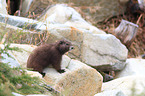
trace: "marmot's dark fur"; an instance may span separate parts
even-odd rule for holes
[[[53,67],[54,68],[60,73],[66,72],[65,71],[61,69],[61,64],[60,66],[61,62],[63,53],[64,54],[70,50],[74,48],[73,47],[71,43],[65,40],[61,40],[57,42],[52,44],[45,44],[40,46],[33,50],[33,51],[30,55],[27,61],[27,68],[31,68],[36,71],[37,71],[43,75],[44,78],[45,74],[44,72],[43,74],[43,69],[47,67],[47,66],[51,64]]]

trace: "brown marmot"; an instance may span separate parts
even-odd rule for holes
[[[55,43],[49,44],[45,44],[40,46],[33,50],[33,51],[30,55],[27,61],[27,68],[31,68],[36,71],[37,71],[42,74],[43,78],[45,75],[45,73],[43,73],[43,69],[47,67],[47,66],[51,64],[53,67],[54,68],[60,73],[66,72],[65,71],[61,69],[61,64],[60,66],[61,62],[63,53],[64,54],[70,50],[74,48],[73,47],[71,43],[69,41],[65,40],[61,40]]]

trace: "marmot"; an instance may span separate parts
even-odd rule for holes
[[[61,40],[55,43],[49,44],[45,44],[40,46],[33,50],[33,51],[30,55],[27,61],[27,68],[31,68],[36,71],[37,71],[42,74],[43,78],[45,75],[45,73],[43,73],[43,69],[47,67],[47,66],[51,64],[53,67],[54,68],[60,73],[66,72],[65,71],[61,69],[61,64],[60,66],[61,62],[63,53],[64,54],[70,50],[74,49],[73,48],[72,44],[70,44],[72,43],[66,40]]]

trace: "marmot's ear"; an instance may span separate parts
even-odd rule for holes
[[[58,44],[63,44],[64,41],[62,40],[58,42],[60,43]]]

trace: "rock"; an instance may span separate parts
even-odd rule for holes
[[[139,8],[140,6],[141,10],[143,10],[144,12],[145,8],[145,0],[138,0]]]
[[[31,75],[31,77],[37,77],[42,78],[42,76],[39,72],[35,71],[31,71],[25,70],[27,74]],[[25,63],[25,65],[26,65],[26,64]]]
[[[15,96],[53,96],[53,95],[49,93],[50,94],[45,95],[39,94],[35,94],[27,95],[23,95],[13,92],[11,93]]]
[[[11,68],[16,67],[20,67],[20,65],[16,59],[10,52],[4,51],[2,52],[4,53],[0,53],[0,62],[7,63],[9,64]],[[5,50],[6,50],[5,48],[6,44],[5,46],[2,44],[0,44],[0,49]],[[1,57],[2,55],[2,59]]]
[[[42,21],[40,24],[39,22],[35,20],[29,19],[22,17],[8,15],[2,14],[0,14],[0,22],[1,22],[14,26],[22,28],[33,29],[37,26],[41,26],[42,25]]]
[[[121,77],[133,75],[139,75],[144,76],[145,72],[145,60],[144,59],[140,59],[130,58],[131,59],[127,59],[125,68],[122,70],[118,72],[116,72],[116,74],[115,78],[120,78]]]
[[[29,55],[36,46],[24,44],[20,45],[21,44],[11,44],[10,47],[17,47],[23,52],[13,51],[9,51],[16,59],[23,68],[26,68],[26,63]]]
[[[69,56],[63,55],[61,64],[61,68],[64,69],[68,67],[70,62],[71,62],[71,58],[67,57]]]
[[[82,51],[82,61],[102,71],[103,71],[120,70],[124,68],[126,59],[127,59],[128,51],[126,47],[117,39],[116,38],[116,37],[110,34],[85,34],[84,37]]]
[[[72,8],[67,6],[63,4],[57,4],[57,5],[50,7],[45,14],[41,19],[40,21],[45,21],[49,24],[51,23],[56,24],[58,23],[63,24],[77,28],[81,28],[84,29],[89,30],[94,33],[100,34],[104,34],[104,32],[93,26],[84,20],[79,13]]]
[[[8,14],[7,11],[7,7],[6,0],[0,0],[0,13],[4,14]]]
[[[15,96],[25,96],[14,92],[11,93]]]
[[[109,91],[104,91],[100,93],[95,94],[94,96],[126,96],[122,91],[118,90],[107,90]]]
[[[51,69],[49,68],[45,69],[46,74],[47,73],[45,77],[44,78],[52,84],[55,89],[59,91],[66,96],[70,96],[70,95],[74,96],[78,95],[76,96],[92,96],[97,93],[101,91],[102,81],[102,76],[94,69],[84,64],[79,61],[75,60],[72,59],[69,63],[69,65],[66,69],[66,72],[61,74],[57,72],[56,71],[56,70],[51,68]]]
[[[17,60],[15,60],[15,57],[9,52],[8,53],[11,57],[8,57],[8,55],[7,54],[4,54],[3,53],[0,55],[5,58],[5,59],[0,60],[1,62],[3,62],[3,63],[8,63],[12,69],[13,67],[19,67],[20,65]],[[10,58],[13,57],[13,58]],[[1,45],[0,46],[1,47]]]
[[[145,77],[143,76],[127,76],[125,77],[124,77],[116,79],[113,80],[105,83],[103,83],[102,87],[102,91],[105,92],[105,91],[118,90],[122,91],[126,96],[140,96],[138,95],[143,96],[145,95],[144,93],[145,87],[144,88],[145,84],[144,80],[145,82]]]

